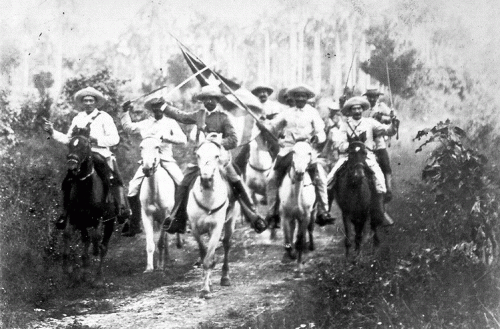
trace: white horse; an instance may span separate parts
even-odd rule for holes
[[[198,244],[203,271],[203,282],[200,297],[205,298],[211,298],[211,273],[215,265],[215,252],[224,228],[224,236],[222,241],[224,249],[224,259],[222,269],[221,286],[230,286],[228,259],[230,247],[230,240],[235,226],[233,213],[234,203],[228,183],[222,177],[220,172],[221,156],[221,148],[214,143],[210,142],[205,142],[200,146],[196,152],[197,161],[200,171],[200,177],[197,178],[190,193],[187,207],[187,211],[190,222],[193,235]],[[208,246],[205,246],[201,236],[208,234]]]
[[[306,232],[309,231],[309,249],[314,250],[313,235],[314,221],[312,220],[313,216],[313,208],[316,197],[315,190],[309,175],[305,175],[307,168],[312,163],[314,150],[308,142],[298,141],[293,148],[293,162],[279,189],[280,209],[280,216],[282,220],[285,248],[286,252],[283,259],[285,261],[288,259],[297,259],[297,267],[295,273],[297,277],[302,276],[302,258],[306,245]],[[292,244],[296,224],[298,228],[296,238],[295,249]]]
[[[142,162],[142,170],[145,176],[141,185],[140,192],[141,216],[146,238],[147,264],[145,272],[152,272],[155,267],[160,270],[164,269],[169,260],[168,241],[168,235],[164,230],[160,230],[159,238],[155,244],[154,238],[154,225],[155,221],[159,223],[161,228],[164,221],[169,215],[174,205],[174,201],[175,185],[173,180],[160,163],[160,151],[161,139],[154,137],[147,137],[141,142],[140,147]],[[180,235],[177,233],[177,246],[181,247]],[[155,248],[158,252],[158,256],[155,264],[154,260]]]
[[[250,143],[250,154],[248,163],[246,169],[246,175],[245,180],[246,184],[252,192],[252,196],[254,203],[258,203],[255,196],[257,193],[265,198],[266,194],[267,177],[272,169],[273,164],[273,160],[265,143],[260,134]]]

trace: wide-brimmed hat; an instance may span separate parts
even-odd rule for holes
[[[202,87],[200,92],[198,93],[196,97],[197,99],[201,99],[207,97],[215,97],[219,99],[220,99],[224,96],[223,95],[219,87],[214,85],[208,85]]]
[[[377,89],[379,88],[368,88],[364,94],[362,95],[365,96],[370,96],[368,95],[379,96],[384,94]]]
[[[263,84],[258,84],[251,90],[252,94],[257,95],[260,90],[265,90],[270,96],[274,91],[275,90],[271,87],[267,85]]]
[[[87,87],[83,89],[82,89],[75,93],[74,98],[75,102],[78,104],[82,104],[83,102],[83,98],[87,96],[91,96],[95,98],[96,102],[96,107],[98,107],[104,104],[105,103],[105,99],[102,93],[92,87]]]
[[[340,111],[340,108],[339,103],[332,100],[326,103],[326,107],[327,107],[329,111],[333,112]]]
[[[311,98],[315,97],[315,94],[312,88],[313,87],[308,86],[304,84],[299,84],[288,89],[287,94],[288,95],[294,97],[292,96],[296,93],[304,93],[307,95],[308,99]]]
[[[355,96],[347,100],[344,105],[342,109],[342,113],[347,116],[350,115],[350,111],[352,107],[352,106],[359,105],[364,109],[362,110],[367,110],[371,107],[370,106],[369,102],[363,97],[359,96]]]
[[[149,110],[152,110],[153,105],[162,105],[166,102],[165,101],[163,97],[151,97],[144,103],[144,107]]]

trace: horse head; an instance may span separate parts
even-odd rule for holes
[[[215,174],[219,167],[220,161],[221,147],[217,144],[213,142],[208,141],[201,144],[196,151],[197,163],[200,170],[200,183],[204,189],[212,189],[213,187]]]
[[[366,146],[363,141],[354,140],[349,143],[349,146],[347,151],[348,155],[348,161],[347,159],[348,166],[351,170],[351,182],[355,184],[361,181],[367,175],[365,174],[367,151]]]
[[[142,171],[146,177],[150,177],[154,172],[160,163],[160,153],[161,139],[153,136],[151,136],[143,139],[143,140],[140,144],[140,149],[142,161]]]
[[[295,174],[295,181],[302,181],[305,173],[308,167],[311,163],[313,159],[313,149],[309,142],[305,139],[301,139],[296,142],[292,150],[293,157],[292,164]]]
[[[80,172],[82,168],[84,163],[90,162],[92,157],[90,140],[86,136],[76,135],[70,139],[68,146],[69,150],[67,157],[68,170],[72,175],[77,176]]]

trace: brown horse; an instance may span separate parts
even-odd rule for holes
[[[366,223],[370,222],[371,229],[373,233],[373,246],[377,248],[380,242],[377,232],[378,220],[373,220],[380,217],[377,209],[373,179],[373,174],[366,164],[367,149],[364,143],[359,137],[349,141],[348,154],[348,159],[345,163],[339,170],[333,188],[335,198],[342,212],[345,234],[346,257],[348,261],[355,261],[359,255],[363,236],[363,230]],[[353,241],[355,245],[354,254],[350,254]]]
[[[98,175],[95,169],[95,163],[100,155],[92,152],[89,137],[78,135],[70,139],[67,160],[68,174],[63,183],[63,188],[65,207],[69,224],[65,228],[63,234],[63,270],[72,280],[73,284],[80,280],[89,281],[91,260],[89,254],[90,245],[93,244],[93,256],[99,256],[100,260],[95,279],[95,285],[103,285],[102,272],[103,262],[107,252],[110,238],[113,232],[117,211],[117,204],[108,197],[109,187],[108,182]],[[80,231],[83,248],[81,256],[83,273],[70,260],[70,243],[76,231]],[[103,157],[99,162],[105,164]]]

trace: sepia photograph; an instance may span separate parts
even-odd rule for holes
[[[295,329],[364,328],[425,329],[500,329],[500,1],[491,0],[0,0],[0,329]]]

